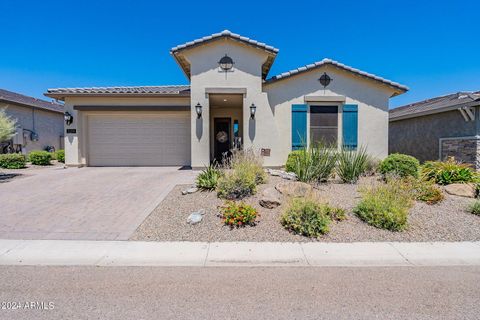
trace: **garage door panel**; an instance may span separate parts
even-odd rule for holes
[[[167,114],[159,112],[158,114],[138,115],[95,115],[89,116],[88,124],[89,156],[89,165],[94,166],[147,166],[190,165],[190,117],[189,113]]]

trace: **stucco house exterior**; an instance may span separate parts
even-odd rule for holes
[[[2,89],[0,89],[0,110],[4,110],[7,115],[16,120],[17,127],[15,136],[8,144],[4,143],[0,149],[0,153],[7,152],[6,148],[13,148],[15,152],[27,153],[33,150],[44,150],[47,146],[52,147],[58,150],[63,148],[64,138],[64,112],[63,105],[39,99]]]
[[[458,161],[472,164],[476,169],[480,169],[480,91],[476,92],[459,92],[429,99],[390,110],[389,149],[390,153],[397,152],[411,155],[422,161],[443,159],[452,156]]]
[[[326,140],[339,146],[343,144],[353,148],[362,145],[367,147],[371,155],[381,158],[388,154],[388,106],[390,97],[404,93],[408,88],[402,85],[327,59],[274,76],[267,76],[279,50],[272,46],[226,31],[221,32],[174,47],[170,52],[189,81],[190,85],[170,86],[72,88],[49,89],[46,96],[65,101],[66,110],[73,118],[65,133],[66,164],[73,166],[141,166],[182,165],[201,168],[233,147],[253,148],[263,155],[265,167],[283,166],[290,151],[299,147],[302,141]],[[325,86],[318,80],[323,76],[332,80]]]

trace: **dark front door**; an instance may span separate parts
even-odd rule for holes
[[[225,154],[229,154],[231,146],[231,138],[230,131],[231,133],[230,125],[231,127],[231,122],[230,118],[214,118],[214,137],[213,135],[214,143],[214,157],[216,161],[221,162],[222,158]]]

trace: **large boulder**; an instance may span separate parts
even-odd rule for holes
[[[281,205],[281,197],[280,193],[274,188],[272,187],[264,190],[262,194],[262,198],[259,201],[259,202],[261,206],[267,208],[272,209]]]
[[[452,195],[465,197],[474,198],[475,198],[476,192],[474,185],[470,184],[455,183],[455,184],[446,185],[444,188],[447,193]]]
[[[282,182],[278,183],[275,187],[275,189],[285,196],[298,197],[304,197],[308,195],[312,192],[312,186],[306,183],[297,181],[290,181],[288,182]]]

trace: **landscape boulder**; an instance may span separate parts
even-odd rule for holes
[[[192,186],[194,187],[191,187],[187,189],[182,191],[182,195],[185,195],[194,193],[198,191],[199,190],[196,186]]]
[[[474,185],[465,183],[457,183],[453,184],[447,185],[444,188],[445,190],[448,194],[458,196],[471,198],[475,198],[476,194],[476,191]]]
[[[191,213],[187,219],[187,223],[193,225],[197,224],[201,222],[205,213],[205,209],[201,209],[197,211],[192,213]]]
[[[260,205],[265,208],[272,209],[281,205],[281,195],[275,188],[272,187],[265,189],[262,194],[262,198],[259,201]]]
[[[312,192],[312,186],[306,183],[297,181],[290,181],[288,182],[282,182],[278,183],[275,187],[275,189],[285,196],[296,197],[304,197],[308,195]]]

